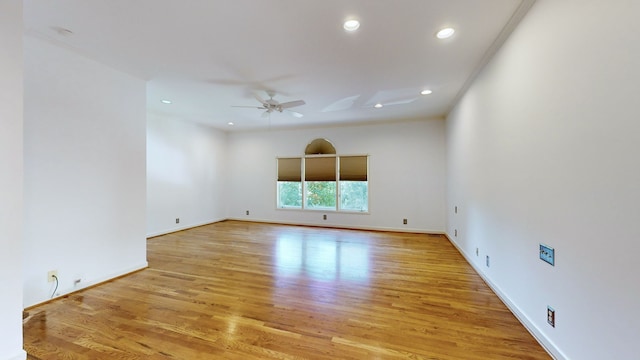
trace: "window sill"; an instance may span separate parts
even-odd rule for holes
[[[336,214],[347,214],[366,215],[370,215],[369,211],[344,210],[326,209],[306,208],[284,207],[277,207],[276,210],[288,211],[311,212],[328,212]]]

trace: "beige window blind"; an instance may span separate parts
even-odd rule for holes
[[[336,157],[313,157],[311,158],[305,158],[305,181],[336,181]]]
[[[277,158],[278,176],[278,181],[301,182],[301,158]]]
[[[367,181],[367,156],[340,156],[340,181]]]

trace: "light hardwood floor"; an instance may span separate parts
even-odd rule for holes
[[[30,359],[383,359],[550,359],[548,355],[501,302],[443,235],[432,235],[331,229],[229,221],[148,239],[148,269],[31,309],[31,317],[24,325],[24,342]]]

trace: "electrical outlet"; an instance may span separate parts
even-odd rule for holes
[[[479,256],[479,249],[480,248],[476,247],[476,256]]]
[[[52,271],[48,271],[47,280],[49,282],[54,282],[57,277],[58,277],[58,273],[57,270],[50,270]]]
[[[407,225],[407,219],[405,219],[407,218],[403,219],[403,224],[406,225]]]
[[[457,214],[458,212],[458,208],[456,205],[454,208],[454,213]]]
[[[548,306],[547,307],[547,320],[548,324],[555,328],[555,311],[552,307]]]
[[[176,218],[175,222],[176,220],[176,224],[179,224],[180,220],[179,218]]]
[[[487,254],[486,259],[486,267],[490,267],[490,258]]]
[[[458,236],[458,232],[456,228],[454,231],[454,237],[457,237]]]
[[[540,259],[544,261],[553,266],[555,266],[555,252],[554,248],[552,248],[546,245],[540,243],[539,248],[539,255]]]
[[[246,210],[246,215],[248,216],[250,214],[249,210]]]
[[[323,220],[327,220],[327,216],[325,213],[323,216]]]

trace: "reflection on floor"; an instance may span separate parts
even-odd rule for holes
[[[336,233],[329,236],[305,236],[300,239],[284,233],[276,239],[276,270],[279,277],[298,276],[302,274],[319,281],[325,280],[329,281],[340,280],[358,283],[364,283],[368,282],[369,266],[369,249],[367,243],[343,242]]]
[[[359,359],[428,359],[451,360],[550,359],[544,351],[443,236],[435,235],[329,229],[228,221],[150,239],[148,243],[148,269],[31,309],[24,325],[24,342],[30,360],[45,359]]]

